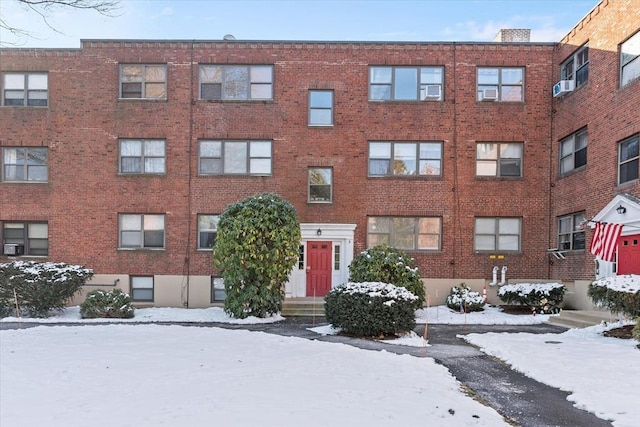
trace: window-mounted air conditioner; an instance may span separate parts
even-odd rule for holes
[[[422,100],[429,99],[440,99],[441,95],[441,86],[439,85],[425,85],[425,90],[423,94]]]
[[[23,255],[24,253],[24,247],[23,245],[15,244],[4,244],[3,249],[3,254],[7,256],[16,256]]]
[[[553,86],[553,97],[557,97],[565,93],[570,92],[574,90],[574,80],[561,80]]]
[[[498,99],[498,89],[484,89],[483,91],[482,100],[485,101],[494,101]]]

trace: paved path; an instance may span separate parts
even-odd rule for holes
[[[449,369],[452,374],[476,395],[478,399],[502,414],[508,422],[515,426],[530,427],[585,426],[594,427],[607,426],[612,427],[611,423],[601,419],[590,413],[575,408],[567,399],[567,393],[540,383],[512,370],[502,362],[483,353],[456,336],[472,333],[502,332],[560,333],[566,329],[550,325],[530,325],[526,326],[504,325],[495,326],[475,325],[430,325],[428,331],[429,347],[413,347],[388,344],[378,341],[338,336],[322,336],[308,330],[308,328],[325,324],[324,319],[298,318],[290,318],[283,322],[267,324],[243,325],[216,323],[172,323],[186,326],[215,327],[230,329],[243,329],[328,342],[340,343],[368,350],[379,351],[383,350],[397,354],[407,354],[417,357],[430,357]],[[0,329],[10,329],[37,326],[26,323],[20,325],[0,322]],[[415,332],[423,335],[424,325],[418,325]],[[63,326],[78,326],[83,324],[71,323]],[[62,324],[42,324],[48,326],[59,326]],[[96,322],[91,325],[105,325]]]

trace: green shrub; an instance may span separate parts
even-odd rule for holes
[[[633,337],[636,341],[640,341],[640,317],[638,317],[637,319],[636,317],[636,322],[634,327],[632,331],[632,335]]]
[[[557,313],[559,310],[559,306],[563,300],[566,289],[564,285],[557,283],[521,283],[501,286],[497,293],[499,298],[507,304],[522,305],[530,307],[533,311],[544,313]]]
[[[588,295],[596,306],[607,308],[614,313],[622,313],[632,318],[636,318],[640,316],[640,275],[622,275],[618,276],[612,276],[592,282],[589,286],[587,291]]]
[[[7,316],[13,314],[18,314],[33,317],[45,317],[52,311],[61,311],[74,296],[81,291],[82,287],[93,274],[92,270],[80,266],[49,262],[43,263],[16,261],[9,263],[0,264],[0,315]],[[16,313],[16,302],[20,309],[20,313]]]
[[[284,298],[284,286],[293,267],[298,260],[300,239],[300,228],[295,209],[292,205],[273,194],[261,194],[231,205],[222,213],[218,224],[216,242],[213,254],[214,265],[219,268],[224,279],[226,296],[224,311],[236,318],[245,318],[249,316],[266,317],[280,312]]]
[[[325,314],[327,321],[347,334],[362,337],[394,335],[402,334],[411,331],[415,326],[415,302],[418,298],[405,288],[395,286],[391,284],[377,282],[355,283],[350,282],[336,287],[325,298]]]
[[[81,318],[133,318],[135,309],[132,305],[132,301],[131,297],[118,288],[109,291],[97,290],[90,292],[85,300],[80,306],[80,312]]]
[[[461,283],[460,285],[452,288],[446,300],[446,305],[450,308],[454,310],[467,313],[472,312],[483,311],[485,303],[484,299],[480,293],[471,290],[465,283]]]
[[[425,290],[418,269],[415,265],[415,260],[401,250],[385,245],[378,245],[360,253],[354,258],[349,267],[350,275],[349,282],[377,282],[388,283],[405,288],[418,297],[414,304],[414,308],[420,308],[424,305],[425,297]]]

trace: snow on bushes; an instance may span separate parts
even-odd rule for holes
[[[110,291],[98,290],[91,291],[85,300],[80,306],[80,318],[133,318],[135,309],[132,305],[132,301],[131,297],[120,289],[114,289]]]
[[[461,283],[460,285],[452,288],[446,300],[446,305],[450,308],[457,311],[469,313],[470,312],[483,311],[485,303],[484,299],[480,293],[471,290],[465,283]]]
[[[415,326],[415,305],[418,297],[405,288],[382,282],[366,282],[358,283],[351,282],[338,286],[329,292],[325,299],[325,314],[327,321],[337,328],[341,328],[344,333],[351,335],[364,337],[372,336],[400,335],[412,330]]]
[[[522,305],[531,307],[532,311],[544,313],[555,313],[559,311],[559,305],[562,301],[567,287],[558,283],[520,283],[501,286],[497,293],[498,297],[507,304]]]
[[[596,306],[604,307],[615,313],[622,313],[633,318],[640,317],[640,275],[618,275],[596,280],[590,284],[587,291],[588,295]]]

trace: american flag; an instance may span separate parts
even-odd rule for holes
[[[611,262],[614,261],[617,244],[618,239],[622,231],[622,224],[596,222],[594,231],[590,247],[590,252],[594,255],[599,256],[602,260]]]

